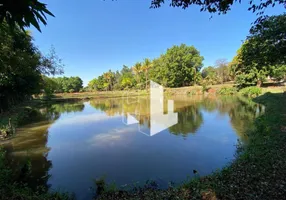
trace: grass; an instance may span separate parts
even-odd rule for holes
[[[136,188],[132,191],[116,191],[104,193],[96,199],[202,199],[206,200],[225,199],[235,200],[239,199],[254,200],[267,200],[284,199],[286,194],[286,128],[286,95],[281,93],[266,93],[261,96],[254,99],[255,102],[264,104],[266,108],[265,114],[255,120],[255,129],[246,133],[249,139],[248,143],[238,148],[237,159],[228,166],[217,172],[205,177],[199,177],[185,181],[180,187],[170,187],[165,190],[156,189],[147,187],[140,188]]]
[[[102,91],[88,92],[70,93],[60,93],[54,95],[56,96],[52,99],[54,100],[67,99],[81,99],[100,98],[113,98],[127,96],[137,96],[146,95],[149,93],[145,90],[126,90],[122,91]]]

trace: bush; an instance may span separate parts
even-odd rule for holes
[[[261,94],[262,93],[262,89],[258,87],[254,86],[250,86],[252,87],[247,87],[242,89],[238,92],[241,92],[239,93],[245,96],[257,96]]]
[[[70,89],[69,92],[70,93],[74,93],[76,91],[74,89]]]
[[[223,87],[217,91],[218,94],[223,95],[232,95],[236,93],[237,91],[237,89],[233,87]]]

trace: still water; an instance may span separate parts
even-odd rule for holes
[[[251,127],[253,120],[263,112],[263,107],[240,97],[200,97],[171,97],[174,101],[174,112],[178,113],[178,123],[155,135],[149,137],[148,132],[150,125],[150,105],[148,97],[100,99],[74,103],[55,104],[39,109],[30,123],[18,129],[15,137],[4,145],[15,166],[29,159],[32,164],[32,172],[29,178],[30,183],[35,185],[43,184],[52,189],[59,189],[75,193],[78,199],[86,199],[91,197],[92,193],[90,189],[93,184],[93,180],[103,176],[107,182],[114,182],[118,187],[123,187],[127,184],[143,185],[148,178],[157,181],[162,188],[166,187],[170,181],[178,183],[193,175],[193,170],[197,170],[200,175],[207,175],[213,171],[223,167],[233,160],[238,142],[246,142],[248,137],[244,135],[245,130]],[[125,125],[128,116],[132,116],[140,122],[137,124]],[[167,114],[167,106],[165,105],[165,111]]]

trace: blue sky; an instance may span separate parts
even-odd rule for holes
[[[47,27],[42,26],[42,34],[31,28],[35,42],[41,51],[46,53],[53,44],[58,55],[62,58],[65,65],[65,76],[80,76],[83,80],[85,85],[92,79],[100,75],[109,69],[114,70],[121,69],[123,64],[131,67],[135,62],[143,60],[145,58],[156,58],[166,51],[167,48],[184,43],[188,45],[194,45],[204,57],[204,66],[213,65],[216,60],[221,58],[225,58],[229,61],[231,60],[247,35],[252,22],[256,19],[255,15],[247,10],[247,3],[241,4],[236,4],[228,14],[224,15],[218,15],[214,14],[210,20],[211,14],[204,12],[199,12],[199,7],[193,6],[185,10],[178,8],[173,8],[166,5],[158,9],[149,9],[151,0],[119,0],[115,1],[109,0],[87,0],[83,1],[67,0],[46,0],[49,10],[56,16],[55,18],[49,17]],[[277,7],[273,8],[268,8],[266,13],[270,15],[275,14],[279,14],[284,11],[283,7]]]

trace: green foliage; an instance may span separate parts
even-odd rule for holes
[[[35,190],[29,187],[25,184],[25,177],[29,176],[29,174],[31,170],[31,164],[28,160],[23,166],[18,166],[22,168],[21,173],[17,178],[14,173],[11,169],[10,170],[9,164],[6,159],[5,153],[2,148],[1,150],[0,148],[0,198],[3,199],[15,200],[18,199],[35,199],[52,200],[50,199],[59,200],[73,200],[76,198],[72,195],[64,192],[58,192],[52,191],[48,192],[46,191],[40,186]]]
[[[224,83],[225,82],[233,80],[233,78],[231,75],[231,67],[227,61],[225,60],[227,59],[220,59],[216,61],[215,66],[216,67],[209,66],[205,68],[203,68],[202,73],[203,80],[203,84],[211,85]]]
[[[136,81],[132,72],[132,69],[124,65],[119,75],[118,74],[119,84],[118,88],[121,89],[125,89],[132,88],[134,85],[135,87]]]
[[[97,78],[93,79],[88,83],[88,87],[92,90],[112,90],[137,89],[147,89],[149,80],[155,81],[165,86],[172,87],[177,87],[184,86],[193,85],[200,82],[202,78],[200,71],[202,64],[203,58],[195,47],[183,44],[179,46],[173,46],[172,48],[168,49],[166,53],[162,55],[158,58],[152,61],[146,57],[142,63],[138,62],[131,68],[124,66],[120,72],[113,72],[110,70]]]
[[[225,1],[217,0],[211,0],[213,1],[205,0],[200,1],[194,0],[170,0],[170,6],[175,7],[181,7],[184,9],[188,8],[190,6],[195,5],[199,6],[201,12],[202,11],[206,11],[212,13],[226,14],[231,8],[233,6],[234,2],[239,3],[242,1],[224,0]],[[264,9],[270,6],[274,7],[275,5],[280,4],[285,5],[285,0],[261,0],[258,4],[251,0],[248,1],[249,5],[249,6],[248,10],[259,15],[263,14],[264,13]],[[161,0],[151,0],[151,8],[157,8],[162,7],[160,6],[166,2],[167,1]],[[257,21],[261,20],[259,17]]]
[[[95,191],[96,189],[95,193],[95,197],[97,197],[103,195],[104,193],[108,193],[117,191],[117,187],[115,183],[107,184],[106,185],[105,176],[104,176],[99,178],[95,180],[94,179]]]
[[[223,87],[217,91],[218,94],[223,95],[233,95],[237,93],[237,89],[233,87]]]
[[[260,86],[262,82],[266,79],[267,74],[269,74],[269,73],[265,67],[261,69],[260,70],[254,67],[251,68],[250,66],[247,68],[241,69],[239,69],[243,71],[238,71],[235,78],[236,82],[237,83],[239,87],[243,87],[247,86],[254,85]]]
[[[240,90],[239,93],[245,96],[252,96],[250,97],[254,96],[257,96],[261,94],[262,93],[262,89],[258,87],[254,86],[250,86],[252,87],[247,87]]]
[[[286,65],[279,65],[281,66],[273,67],[271,69],[271,74],[270,72],[271,77],[272,77],[277,81],[286,80]]]
[[[50,78],[52,81],[56,83],[56,87],[55,91],[58,92],[79,92],[83,87],[83,82],[81,78],[77,76],[75,77],[71,76],[73,77],[64,77]]]
[[[8,23],[11,28],[16,28],[14,27],[19,26],[22,30],[26,27],[30,27],[30,25],[33,25],[37,30],[41,32],[39,22],[43,23],[45,26],[47,23],[47,19],[46,15],[53,16],[55,16],[47,9],[46,4],[44,4],[37,0],[29,0],[21,1],[23,0],[14,1],[4,0],[0,0],[0,23],[4,23],[4,20]]]
[[[57,88],[57,84],[55,80],[47,77],[46,76],[42,76],[43,86],[43,87],[45,98],[50,99],[53,95],[54,92]]]
[[[241,53],[243,65],[257,65],[257,67],[266,67],[268,68],[273,66],[277,67],[286,63],[286,38],[285,34],[286,30],[286,13],[281,15],[267,17],[259,23],[252,26],[250,30],[250,34],[247,38],[247,42],[243,46]]]
[[[211,66],[210,66],[206,68],[203,68],[202,72],[202,76],[205,82],[205,84],[209,85],[213,85],[218,83],[219,82],[219,78],[217,73],[216,68],[215,68]]]
[[[191,85],[195,84],[198,76],[200,76],[200,70],[202,66],[203,57],[202,57],[197,49],[193,46],[189,46],[182,44],[179,46],[175,45],[167,50],[167,52],[158,58],[153,61],[153,66],[150,71],[150,75],[151,79],[165,86],[170,87],[178,87]]]
[[[0,49],[0,111],[8,108],[17,103],[30,98],[31,94],[40,93],[42,78],[41,74],[57,74],[62,72],[62,65],[59,59],[56,57],[53,48],[50,55],[45,56],[36,48],[32,42],[32,37],[28,33],[21,30],[16,26],[12,32],[6,23],[2,23],[0,26],[0,40],[1,42]]]
[[[277,16],[267,17],[257,24],[254,25],[250,30],[250,34],[245,42],[238,51],[236,56],[233,60],[231,64],[236,76],[236,82],[242,87],[249,85],[258,84],[256,85],[260,86],[267,76],[272,76],[279,81],[285,77],[286,49],[286,40],[285,36],[286,28],[286,14],[282,14]]]

